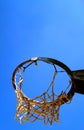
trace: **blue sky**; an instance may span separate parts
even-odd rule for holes
[[[51,126],[49,125],[45,126],[42,122],[38,121],[32,124],[27,122],[23,125],[21,125],[13,119],[16,111],[16,99],[14,91],[11,80],[12,74],[16,66],[23,61],[32,57],[39,56],[49,57],[54,58],[65,63],[66,65],[70,67],[71,70],[84,69],[84,64],[83,60],[84,54],[84,1],[82,0],[46,0],[30,0],[32,1],[26,0],[12,0],[14,1],[8,0],[1,0],[0,3],[0,45],[1,43],[0,50],[0,57],[1,61],[0,66],[1,70],[0,79],[0,87],[0,129],[2,130],[6,130],[6,129],[10,130],[13,129],[18,130],[18,129],[22,130],[26,129],[35,130],[33,129],[40,130],[38,129],[43,130],[49,129],[53,130],[56,129],[67,130],[75,129],[77,130],[84,129],[84,99],[83,101],[84,96],[83,95],[75,94],[75,95],[71,104],[62,106],[60,112],[60,123],[55,123]]]

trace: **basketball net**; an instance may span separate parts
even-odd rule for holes
[[[31,122],[35,122],[37,120],[43,120],[44,122],[44,124],[48,124],[48,122],[51,126],[53,122],[57,122],[61,121],[59,119],[59,115],[60,107],[61,105],[70,101],[71,101],[71,98],[68,94],[67,96],[66,90],[60,93],[60,95],[56,95],[54,91],[54,83],[56,76],[58,72],[55,70],[57,69],[55,69],[53,77],[51,82],[49,86],[48,87],[47,91],[45,91],[45,92],[41,94],[43,95],[38,96],[33,99],[32,99],[28,97],[23,93],[21,88],[22,88],[23,79],[23,75],[21,73],[20,82],[19,80],[20,89],[18,86],[15,91],[17,100],[17,106],[15,119],[21,123],[21,124],[27,122],[27,121]],[[65,89],[68,89],[71,84],[71,82],[69,82],[67,88]]]

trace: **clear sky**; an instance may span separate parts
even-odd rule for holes
[[[65,63],[71,70],[84,69],[84,33],[84,0],[29,0],[1,0],[0,3],[0,61],[1,59],[0,68],[0,104],[0,130],[10,130],[14,129],[15,130],[48,130],[83,130],[84,128],[84,96],[76,93],[71,104],[62,106],[60,112],[60,123],[55,123],[51,126],[49,125],[45,126],[42,121],[38,121],[32,124],[28,122],[22,125],[21,125],[13,119],[16,111],[16,98],[12,84],[11,80],[12,74],[16,66],[23,61],[32,57],[39,56],[49,57],[54,58]],[[26,86],[26,90],[27,92],[27,88]],[[48,79],[47,77],[46,82]],[[32,81],[32,79],[29,80]]]

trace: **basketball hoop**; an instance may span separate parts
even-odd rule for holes
[[[44,124],[50,123],[51,126],[53,122],[59,122],[59,113],[61,105],[66,103],[71,102],[73,96],[75,92],[75,86],[72,71],[63,63],[57,60],[49,58],[43,57],[34,57],[36,58],[32,58],[23,62],[19,65],[16,68],[13,73],[12,78],[12,83],[15,90],[17,101],[17,110],[16,114],[15,119],[21,123],[21,124],[27,122],[25,121],[33,122],[37,120],[43,120],[44,122]],[[54,68],[54,72],[53,76],[51,80],[51,82],[47,89],[40,95],[35,96],[37,97],[31,98],[29,97],[24,94],[22,90],[24,79],[24,75],[26,70],[33,64],[35,64],[36,67],[38,63],[38,61],[41,61],[49,64]],[[66,89],[62,91],[61,90],[59,96],[54,90],[55,86],[55,82],[56,78],[59,73],[63,73],[63,72],[67,74],[68,78],[67,86],[66,87],[65,85]],[[58,68],[59,66],[60,70]]]

